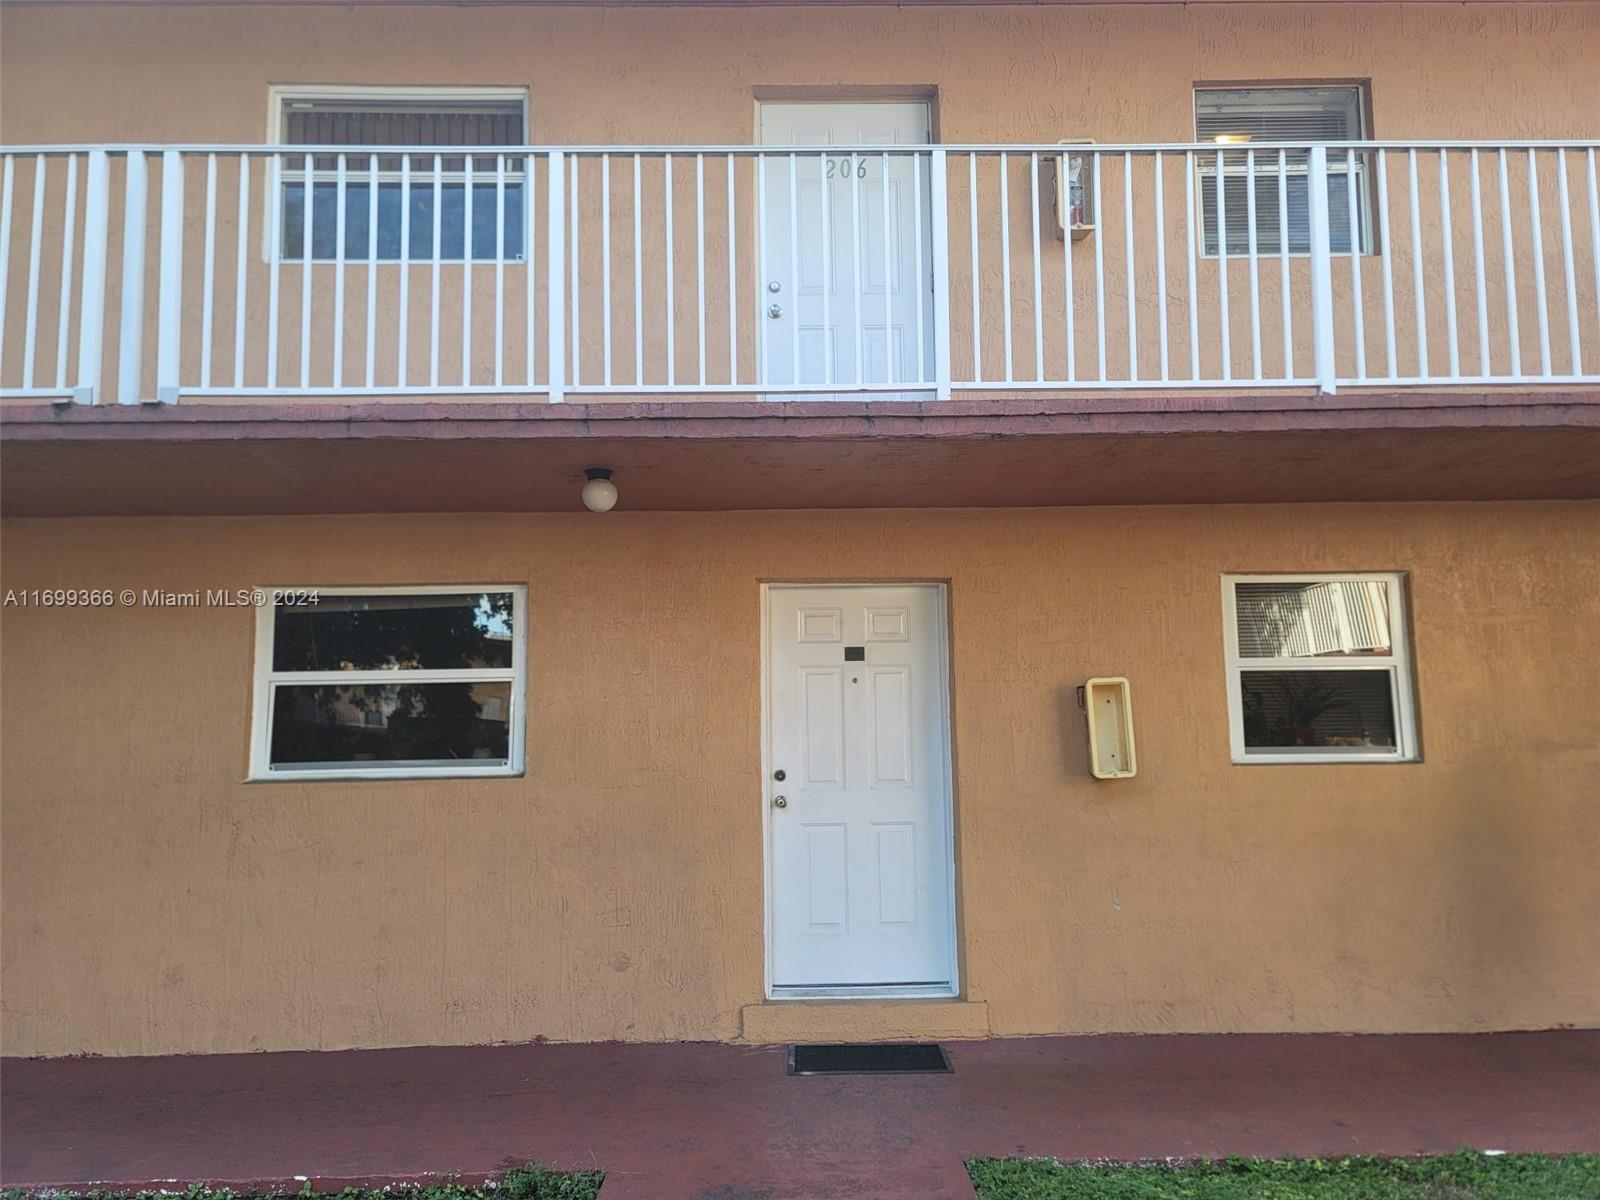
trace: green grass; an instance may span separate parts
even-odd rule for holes
[[[597,1200],[605,1173],[599,1170],[562,1172],[535,1165],[510,1170],[501,1178],[475,1187],[447,1181],[425,1185],[399,1185],[381,1190],[350,1188],[336,1194],[340,1200]],[[193,1184],[179,1193],[187,1200],[280,1200],[312,1194],[309,1185],[299,1193],[247,1193]],[[53,1196],[80,1200],[170,1200],[172,1193],[134,1193],[93,1190],[84,1192],[55,1192]],[[28,1200],[28,1194],[19,1188],[5,1191],[2,1200]]]
[[[1486,1156],[1471,1150],[1448,1156],[1416,1159],[1357,1158],[1272,1160],[1235,1158],[1216,1162],[1157,1164],[1062,1163],[1044,1159],[973,1159],[966,1163],[979,1200],[1600,1200],[1600,1153],[1553,1157],[1538,1155]]]

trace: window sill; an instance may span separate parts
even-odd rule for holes
[[[451,779],[492,779],[517,778],[525,775],[525,767],[508,765],[482,768],[455,767],[378,769],[374,768],[286,771],[249,774],[242,782],[249,784],[355,781],[405,781]]]
[[[1381,764],[1400,765],[1421,763],[1420,755],[1385,754],[1343,754],[1292,753],[1279,755],[1232,756],[1232,765],[1254,766],[1259,765],[1374,765]]]

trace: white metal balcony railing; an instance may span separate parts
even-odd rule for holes
[[[1363,143],[1299,145],[519,148],[46,147],[4,149],[0,204],[0,397],[128,404],[185,397],[310,396],[721,394],[943,398],[955,391],[1554,384],[1600,381],[1600,143]]]

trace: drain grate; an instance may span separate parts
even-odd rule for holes
[[[938,1044],[887,1043],[883,1044],[843,1044],[793,1045],[789,1046],[788,1073],[793,1075],[949,1073],[953,1070],[942,1046]]]

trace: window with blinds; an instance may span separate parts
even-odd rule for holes
[[[311,259],[334,260],[342,243],[345,261],[433,260],[436,224],[440,260],[463,260],[469,251],[473,260],[521,260],[524,254],[526,157],[502,153],[449,153],[453,147],[485,151],[526,145],[524,105],[521,99],[363,95],[359,96],[292,96],[281,98],[279,140],[285,145],[317,148],[304,156],[285,154],[280,168],[281,206],[280,254],[287,260],[306,258],[308,222]],[[429,149],[415,153],[383,152],[384,147]]]
[[[1367,137],[1361,88],[1356,86],[1201,89],[1196,90],[1196,140],[1217,146],[1216,154],[1199,153],[1199,169],[1205,254],[1216,255],[1223,241],[1218,228],[1225,225],[1226,255],[1247,255],[1251,248],[1251,192],[1254,196],[1255,250],[1261,256],[1310,252],[1307,143],[1355,141]],[[1331,249],[1336,253],[1369,252],[1369,172],[1365,153],[1349,156],[1338,150],[1329,153],[1327,182]],[[1300,143],[1296,148],[1252,150],[1252,144],[1286,143]]]
[[[1290,761],[1406,760],[1416,757],[1409,663],[1403,638],[1402,577],[1396,574],[1331,576],[1318,578],[1229,577],[1224,580],[1225,627],[1231,731],[1235,762]]]

